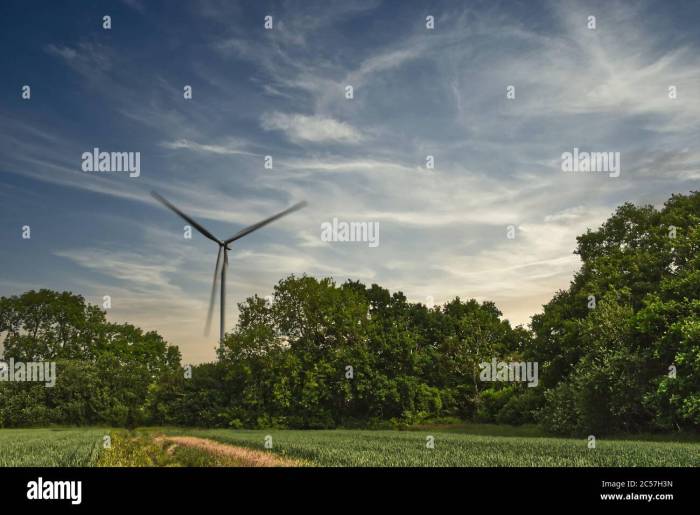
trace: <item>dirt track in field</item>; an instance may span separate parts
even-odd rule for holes
[[[302,462],[278,456],[269,452],[259,451],[247,448],[225,444],[211,440],[197,437],[185,436],[160,436],[155,439],[156,442],[166,442],[171,443],[185,447],[195,448],[211,454],[216,454],[230,458],[241,464],[241,466],[256,467],[294,467],[305,466]]]

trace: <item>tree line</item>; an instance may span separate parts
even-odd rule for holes
[[[557,292],[527,328],[510,326],[494,303],[457,298],[439,307],[409,302],[403,293],[354,281],[337,284],[330,279],[290,276],[276,284],[271,302],[256,295],[239,304],[239,322],[223,343],[216,362],[183,367],[179,350],[165,342],[157,333],[107,321],[104,312],[78,295],[42,290],[0,298],[0,333],[3,337],[3,356],[18,361],[56,361],[59,378],[52,389],[41,384],[0,382],[0,427],[58,424],[132,426],[154,424],[224,427],[288,427],[292,428],[393,427],[424,422],[464,420],[510,424],[537,423],[553,434],[571,435],[650,431],[697,431],[700,427],[700,219],[700,192],[672,196],[661,209],[625,203],[601,227],[578,236],[576,251],[582,262],[568,289]],[[536,363],[539,376],[535,388],[524,382],[483,381],[479,364],[495,361]]]

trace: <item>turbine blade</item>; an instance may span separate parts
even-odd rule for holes
[[[294,205],[287,209],[275,215],[243,229],[230,238],[224,241],[226,245],[241,238],[266,225],[306,206],[308,204],[304,201]]]
[[[219,269],[221,255],[223,247],[220,246],[218,251],[214,274],[209,306],[208,311],[207,320],[205,328],[205,336],[209,335],[215,299],[219,277]]]
[[[220,244],[223,243],[214,236],[205,228],[200,224],[190,217],[184,213],[163,197],[155,191],[151,191],[151,195],[157,200],[163,204],[177,214],[186,221],[190,223],[194,227],[203,235],[216,243]]]

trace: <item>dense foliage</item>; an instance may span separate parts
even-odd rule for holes
[[[661,210],[624,204],[601,228],[578,237],[578,251],[583,263],[567,291],[559,292],[532,321],[533,339],[532,358],[548,364],[543,369],[546,403],[540,414],[544,425],[553,432],[568,433],[679,429],[700,427],[700,243],[700,193],[687,196],[673,195]],[[589,307],[593,297],[596,307]]]
[[[282,426],[314,428],[364,425],[389,420],[411,422],[437,416],[473,417],[477,414],[479,392],[483,387],[478,378],[478,363],[495,355],[517,355],[529,334],[522,328],[512,329],[492,303],[463,302],[457,298],[441,308],[429,309],[423,305],[409,303],[401,293],[392,294],[375,285],[369,288],[353,281],[337,286],[329,279],[317,280],[310,277],[290,277],[276,285],[272,304],[257,296],[240,305],[240,318],[236,329],[226,338],[217,363],[197,367],[191,380],[180,380],[182,396],[174,395],[172,383],[161,387],[153,404],[161,418],[157,422],[233,426]]]
[[[54,387],[46,388],[43,382],[0,382],[0,425],[4,427],[51,424],[105,424],[121,426],[133,426],[147,422],[146,403],[149,389],[168,375],[180,374],[180,354],[177,348],[169,345],[155,332],[146,333],[130,324],[116,324],[107,322],[103,311],[86,303],[83,298],[72,294],[43,290],[28,292],[20,296],[0,298],[0,333],[4,333],[4,359],[25,362],[55,361],[57,380]]]
[[[55,360],[59,366],[59,380],[53,389],[37,384],[0,382],[0,427],[53,423],[131,425],[148,423],[227,427],[380,427],[443,418],[514,424],[538,421],[550,432],[572,434],[700,429],[700,205],[700,193],[672,196],[662,209],[624,204],[598,229],[579,236],[577,252],[583,263],[568,289],[557,294],[532,321],[531,329],[510,326],[493,303],[457,299],[437,308],[409,302],[402,293],[350,281],[338,286],[331,280],[291,276],[276,285],[271,303],[255,295],[239,305],[239,323],[226,337],[217,362],[181,369],[179,350],[166,344],[156,333],[144,333],[133,326],[108,323],[102,311],[75,295],[44,290],[0,299],[0,334],[4,334],[4,357],[22,360]],[[481,381],[478,363],[492,361],[529,361],[539,363],[539,384],[532,388],[523,383]]]

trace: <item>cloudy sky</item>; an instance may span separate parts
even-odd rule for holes
[[[73,2],[60,9],[57,3],[3,2],[0,8],[0,295],[17,294],[34,287],[73,291],[96,303],[112,296],[108,318],[154,329],[181,348],[185,362],[213,360],[217,335],[202,336],[217,247],[204,237],[183,238],[183,222],[148,196],[154,188],[223,238],[298,201],[307,200],[310,206],[237,242],[230,256],[227,326],[235,324],[236,304],[252,294],[268,295],[277,281],[291,273],[375,282],[417,301],[441,303],[456,296],[495,301],[511,322],[526,324],[557,289],[566,288],[580,261],[573,253],[576,235],[597,226],[623,201],[660,204],[672,193],[698,189],[700,118],[700,5],[697,1],[601,3],[339,1],[335,2],[150,2],[134,0],[120,2]],[[560,154],[574,149],[621,153],[622,175],[563,173]],[[141,175],[82,172],[81,155],[94,149],[141,153]],[[379,223],[380,244],[321,241],[321,223],[333,220]],[[24,225],[31,226],[31,239],[21,239]],[[22,99],[22,86],[30,85],[31,99]],[[435,16],[434,30],[426,28],[426,16]],[[266,15],[272,16],[273,30],[263,27]],[[111,30],[103,29],[104,15],[111,16]],[[435,169],[425,168],[428,155],[434,156]],[[184,86],[192,86],[192,99],[184,99]],[[273,169],[263,167],[267,155],[273,157]],[[515,98],[507,98],[507,86],[515,87]],[[678,98],[669,98],[669,86],[675,86]],[[346,99],[346,86],[352,86],[354,98]]]

